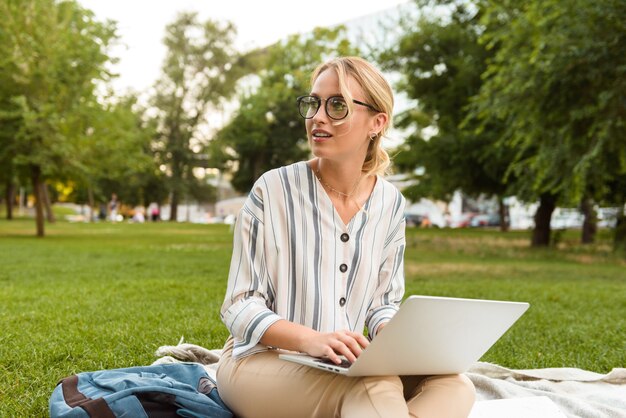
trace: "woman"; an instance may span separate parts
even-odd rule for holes
[[[390,163],[380,141],[391,124],[393,97],[390,86],[373,66],[359,57],[337,58],[318,67],[313,73],[311,94],[298,98],[299,112],[305,119],[308,139],[315,158],[265,173],[255,184],[237,221],[227,292],[221,314],[230,332],[217,373],[219,393],[238,417],[467,417],[474,400],[474,388],[466,376],[365,377],[359,378],[345,377],[278,359],[281,350],[299,351],[340,363],[342,356],[353,362],[370,342],[362,335],[365,328],[370,339],[379,332],[397,311],[404,292],[403,259],[405,242],[404,199],[397,189],[381,177]]]

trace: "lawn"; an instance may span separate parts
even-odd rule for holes
[[[0,219],[0,417],[46,417],[48,398],[58,380],[75,372],[151,364],[158,346],[176,344],[183,335],[186,341],[212,348],[220,347],[228,334],[219,319],[219,309],[225,288],[232,243],[228,225],[157,224],[73,224],[62,222],[47,226],[47,236],[42,239],[34,238],[34,221],[21,219],[9,222]],[[527,301],[532,307],[482,359],[512,368],[579,367],[601,372],[626,365],[626,262],[612,255],[608,233],[602,231],[597,244],[589,247],[579,246],[574,230],[561,235],[558,248],[535,250],[528,248],[528,232],[503,233],[486,230],[408,230],[406,262],[407,293]]]

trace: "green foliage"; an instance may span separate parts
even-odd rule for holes
[[[92,13],[82,8],[75,2],[70,1],[59,3],[49,0],[32,0],[26,3],[4,0],[0,2],[1,28],[0,54],[3,58],[0,65],[1,90],[3,109],[2,115],[15,129],[8,134],[15,164],[22,167],[33,165],[42,167],[44,174],[51,176],[64,171],[72,164],[76,149],[75,139],[78,133],[70,129],[72,117],[93,94],[95,79],[106,79],[105,65],[109,60],[107,47],[115,37],[114,25],[95,22]]]
[[[137,105],[135,96],[117,98],[109,97],[106,104],[93,102],[81,109],[83,118],[79,121],[83,134],[80,138],[81,145],[77,157],[79,169],[72,178],[78,180],[82,193],[82,201],[86,201],[85,189],[90,189],[95,201],[106,202],[113,193],[117,193],[122,201],[132,204],[148,204],[150,196],[145,196],[148,186],[159,173],[153,158],[151,143],[155,135],[155,127],[144,121],[143,112]]]
[[[196,201],[200,203],[215,203],[217,200],[217,189],[213,185],[209,184],[199,178],[197,181],[190,184],[189,189],[189,195]]]
[[[592,2],[581,0],[564,1],[548,0],[520,3],[512,2],[489,2],[481,21],[489,29],[483,33],[481,40],[486,47],[496,52],[485,74],[485,82],[476,101],[475,115],[488,123],[506,123],[500,146],[515,149],[516,156],[508,172],[519,178],[517,192],[532,198],[546,192],[561,194],[565,202],[578,203],[585,194],[601,199],[611,190],[606,186],[616,177],[626,174],[626,145],[624,138],[626,116],[624,99],[626,92],[626,3],[619,0],[603,0]]]
[[[404,76],[397,87],[417,102],[417,107],[398,117],[398,126],[412,128],[412,132],[398,149],[395,164],[402,171],[411,172],[420,167],[423,173],[417,176],[418,183],[404,192],[414,201],[424,196],[448,201],[456,190],[461,190],[469,195],[490,194],[503,195],[508,187],[501,181],[512,156],[506,149],[493,147],[503,127],[497,123],[477,133],[471,123],[466,122],[470,100],[481,89],[483,72],[492,53],[478,42],[482,28],[476,8],[466,2],[417,2],[422,8],[422,17],[404,22],[405,32],[398,43],[378,58],[389,68],[400,72]],[[447,12],[443,16],[439,13],[428,13],[433,7],[447,3]],[[437,131],[431,136],[424,136],[423,130],[428,127]]]
[[[626,84],[626,4],[618,0],[591,2],[580,0],[565,2],[560,0],[519,2],[509,1],[417,0],[417,5],[426,17],[408,24],[406,32],[396,47],[381,57],[392,68],[400,70],[404,77],[401,87],[418,102],[419,110],[411,110],[400,122],[415,129],[399,150],[397,164],[405,171],[423,168],[418,185],[406,192],[412,198],[427,196],[445,199],[456,189],[471,195],[480,193],[515,195],[524,201],[535,201],[548,195],[559,204],[574,206],[587,199],[621,207],[625,203],[623,187],[626,176],[625,108]],[[541,220],[537,217],[536,232],[547,239],[532,242],[548,244],[551,211],[542,210]],[[432,138],[423,138],[422,131],[427,126],[435,126],[437,130]]]
[[[244,93],[240,100],[240,107],[229,124],[222,129],[211,147],[218,165],[225,166],[230,165],[233,171],[232,185],[239,191],[247,192],[262,173],[270,169],[303,159],[309,154],[303,119],[298,115],[295,105],[296,97],[307,92],[310,88],[310,75],[317,65],[333,56],[340,55],[355,55],[358,51],[346,40],[344,28],[340,27],[335,29],[316,28],[311,35],[295,35],[282,42],[269,47],[263,64],[264,70],[259,73],[259,86],[251,92]]]
[[[23,179],[31,174],[35,191],[46,178],[60,178],[77,169],[79,160],[75,159],[81,148],[79,138],[83,132],[75,128],[84,105],[94,99],[95,80],[106,80],[108,76],[105,67],[110,60],[107,47],[116,39],[114,24],[96,22],[92,13],[82,8],[75,1],[31,0],[24,2],[0,0],[0,98],[0,121],[2,125],[0,161],[5,168],[3,176],[10,181],[19,173]],[[43,235],[43,223],[40,199],[36,199],[37,211],[37,234]]]
[[[159,346],[176,344],[183,335],[188,342],[211,348],[220,348],[228,334],[218,315],[223,300],[232,248],[232,234],[225,225],[202,225],[159,223],[133,224],[73,224],[62,222],[50,226],[46,240],[30,238],[30,220],[0,221],[0,417],[46,417],[49,396],[59,379],[78,372],[151,364],[155,359],[154,353]],[[597,244],[582,247],[570,233],[563,235],[559,249],[534,250],[527,247],[527,232],[515,231],[506,235],[484,230],[428,230],[408,229],[406,260],[407,293],[529,301],[532,307],[520,320],[486,355],[483,360],[514,368],[559,367],[579,367],[603,373],[626,364],[624,346],[626,325],[623,313],[626,270],[623,263],[609,252],[609,234],[601,233]]]
[[[172,218],[176,219],[176,209],[179,199],[189,191],[191,184],[197,181],[193,174],[193,168],[203,164],[202,152],[207,143],[208,138],[202,134],[202,127],[206,128],[206,114],[209,109],[215,109],[226,98],[234,92],[235,83],[249,68],[245,58],[236,53],[232,45],[235,29],[230,23],[222,24],[212,21],[200,22],[196,13],[182,13],[166,29],[164,43],[167,48],[167,53],[163,67],[163,75],[155,86],[156,92],[151,104],[158,110],[156,144],[155,149],[158,163],[166,166],[167,184],[172,196]]]

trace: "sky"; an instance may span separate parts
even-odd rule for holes
[[[331,26],[386,9],[408,1],[406,0],[312,0],[308,1],[288,0],[108,0],[78,0],[82,6],[94,12],[97,20],[103,21],[109,19],[117,21],[122,45],[111,52],[121,61],[112,68],[120,77],[113,82],[114,89],[119,93],[132,89],[138,92],[145,92],[158,77],[165,52],[162,42],[165,26],[173,21],[179,11],[197,11],[201,19],[229,20],[235,24],[238,33],[235,44],[241,50],[268,45],[291,34],[306,32],[317,26]]]

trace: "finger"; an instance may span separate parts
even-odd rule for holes
[[[336,339],[331,346],[333,350],[334,350],[336,354],[343,355],[346,359],[352,363],[356,360],[356,357],[347,345],[340,340]],[[341,364],[341,359],[337,356],[337,360],[333,360],[337,364]]]
[[[368,339],[366,337],[359,333],[354,332],[350,332],[350,335],[355,338],[356,342],[357,341],[361,348],[363,348],[367,347],[370,343]]]
[[[363,349],[369,345],[369,343],[368,339],[361,334],[356,332],[346,331],[345,333],[353,338],[357,342],[361,349]]]
[[[330,344],[327,348],[326,355],[327,358],[336,364],[340,364],[342,360],[341,359],[334,348]]]
[[[355,340],[351,337],[345,336],[342,342],[344,343],[345,349],[342,353],[352,364],[358,358],[361,353],[361,348]]]
[[[341,340],[348,348],[354,355],[356,357],[357,357],[361,354],[362,350],[362,349],[359,343],[355,337],[356,336],[350,335],[342,335]]]

